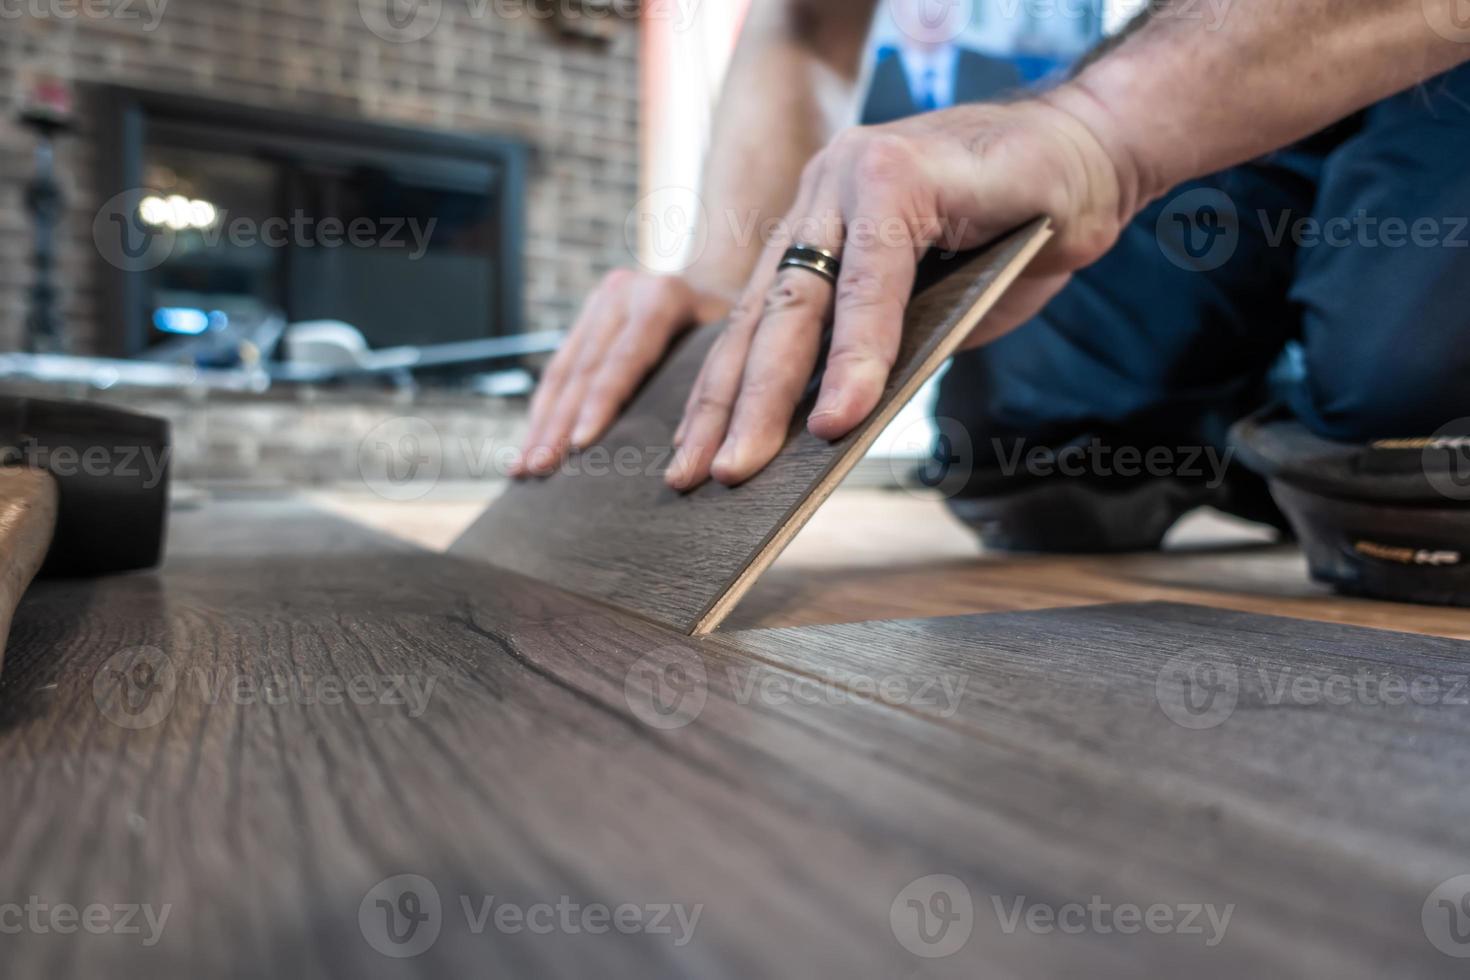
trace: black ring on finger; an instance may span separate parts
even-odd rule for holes
[[[778,265],[778,271],[789,267],[804,269],[816,274],[836,286],[839,278],[841,265],[840,259],[833,252],[813,246],[798,243],[787,249]]]

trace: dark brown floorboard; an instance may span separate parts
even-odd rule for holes
[[[6,976],[803,976],[1129,977],[1148,976],[1457,976],[1461,967],[1425,939],[1419,912],[1436,882],[1470,870],[1470,833],[1465,824],[1470,738],[1465,706],[1269,705],[1254,673],[1456,675],[1470,669],[1464,643],[1152,604],[732,634],[697,641],[514,574],[416,550],[293,505],[211,505],[176,522],[173,550],[163,571],[96,582],[44,582],[22,602],[0,684],[1,902],[171,904],[161,942],[144,949],[139,935],[23,933],[1,937]],[[1204,935],[1005,933],[992,904],[1088,902],[1094,894],[1106,902],[1235,904],[1223,941],[1207,949]],[[502,902],[702,906],[690,943],[665,934],[474,932],[460,903]],[[905,885],[928,874],[955,875],[974,898],[974,935],[952,958],[919,960],[896,941],[889,916]],[[442,901],[439,939],[416,959],[385,958],[366,941],[358,911],[374,884],[400,873],[428,878]],[[1161,667],[1176,655],[1231,663],[1239,673],[1238,707],[1219,727],[1194,732],[1168,721],[1153,693]],[[129,729],[118,696],[139,691],[106,671],[118,654],[149,649],[159,689],[133,707],[168,706],[152,727]],[[363,704],[270,703],[260,682],[275,676],[299,683],[360,679]],[[388,676],[436,685],[424,708],[375,702]],[[686,720],[703,691],[703,708],[686,726],[661,730],[641,718]]]

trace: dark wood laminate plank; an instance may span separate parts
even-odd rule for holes
[[[1460,817],[1470,802],[1470,642],[1167,603],[1147,603],[1015,613],[723,633],[724,642],[763,660],[777,677],[792,671],[837,691],[877,691],[877,699],[986,745],[1007,745],[1033,756],[1038,771],[1082,769],[1111,788],[1110,813],[1092,832],[1129,819],[1115,804],[1124,798],[1147,801],[1134,826],[1155,856],[1173,854],[1181,869],[1201,859],[1214,865],[1212,887],[1238,903],[1235,926],[1257,937],[1275,932],[1282,962],[1338,932],[1357,932],[1365,947],[1352,953],[1391,973],[1419,954],[1429,970],[1451,967],[1430,954],[1420,914],[1434,886],[1455,875],[1470,875],[1470,829]],[[963,693],[947,698],[924,684],[963,680]],[[1098,837],[1100,846],[1125,854],[1132,843]],[[897,685],[885,697],[881,681]]]
[[[712,630],[868,448],[887,423],[970,332],[1049,236],[1047,224],[1040,220],[984,250],[929,268],[906,312],[903,342],[880,403],[865,424],[832,444],[811,436],[804,426],[809,405],[797,410],[786,446],[763,472],[733,490],[711,483],[685,495],[664,486],[672,438],[690,388],[719,328],[696,331],[680,344],[599,444],[573,457],[552,478],[513,485],[453,547],[455,553],[481,559],[640,614],[685,633],[702,634]]]
[[[172,903],[162,942],[145,950],[136,935],[4,935],[5,969],[17,976],[876,976],[1455,976],[1459,965],[1425,941],[1417,919],[1432,876],[1449,877],[1465,851],[1463,831],[1416,818],[1397,829],[1375,819],[1416,784],[1436,817],[1460,794],[1461,723],[1437,716],[1397,720],[1399,740],[1428,740],[1434,762],[1393,775],[1406,752],[1346,737],[1364,720],[1324,715],[1322,761],[1328,771],[1360,765],[1371,779],[1321,782],[1302,766],[1302,794],[1349,805],[1337,820],[1291,803],[1268,778],[1280,747],[1263,754],[1263,786],[1238,774],[1239,743],[1206,736],[1176,755],[1140,746],[1159,710],[1136,690],[1149,660],[1184,644],[1299,662],[1339,643],[1276,621],[1114,608],[928,624],[871,624],[847,633],[784,631],[694,640],[512,573],[427,554],[299,509],[213,506],[179,520],[164,571],[91,583],[44,582],[24,602],[0,685],[0,818],[10,833],[0,855],[0,901]],[[1114,902],[1236,904],[1224,941],[1208,949],[1199,935],[1004,933],[990,896],[1058,905],[1095,895]],[[473,932],[458,896],[506,901],[702,905],[692,942],[676,947],[670,935]],[[908,883],[934,873],[960,878],[975,900],[974,936],[952,958],[919,960],[897,942],[889,916]],[[429,879],[444,903],[439,939],[416,959],[382,957],[365,939],[358,909],[376,882],[405,872]],[[437,682],[428,705],[268,703],[217,687],[234,676],[409,678]],[[152,646],[169,659],[176,681],[168,711],[151,727],[130,729],[93,684],[116,653]],[[930,711],[908,699],[853,697],[853,678],[811,701],[799,685],[818,668],[923,680],[942,671],[969,678],[955,713]],[[1380,661],[1427,666],[1463,660],[1462,646],[1372,633]],[[655,689],[692,697],[661,702],[672,714],[653,711]],[[665,730],[641,718],[691,722]]]

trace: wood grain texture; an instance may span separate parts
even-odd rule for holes
[[[714,628],[867,449],[888,422],[969,333],[1050,235],[1046,221],[1038,221],[982,251],[927,266],[906,314],[903,340],[893,371],[878,406],[868,420],[843,439],[830,443],[811,436],[804,426],[809,404],[798,407],[786,446],[772,463],[748,482],[733,489],[709,483],[686,495],[670,490],[663,482],[674,432],[690,387],[719,329],[698,330],[681,343],[633,400],[600,444],[574,456],[551,478],[520,483],[505,493],[451,550],[455,553],[477,558],[637,613],[685,633],[704,634]]]
[[[722,630],[834,624],[865,620],[902,619],[1057,608],[1065,606],[1164,601],[1470,640],[1470,610],[1346,597],[1309,578],[1304,557],[1295,545],[1269,544],[1269,533],[1215,514],[1196,512],[1171,534],[1170,551],[1120,555],[1021,555],[983,551],[972,532],[954,517],[936,494],[844,488],[831,498],[722,625]]]
[[[49,473],[28,466],[0,466],[0,665],[3,665],[9,630],[16,605],[42,565],[53,536],[58,509],[58,490],[55,480]]]
[[[216,504],[177,517],[161,573],[36,584],[21,605],[0,686],[0,916],[6,903],[171,905],[161,937],[25,929],[2,937],[5,975],[197,977],[752,977],[1453,977],[1463,965],[1429,945],[1419,918],[1434,885],[1469,870],[1470,716],[1458,705],[1271,705],[1251,671],[1456,675],[1470,669],[1466,643],[1169,606],[1113,607],[689,638],[513,573],[426,553],[289,504]],[[1099,896],[1104,902],[1235,904],[1222,941],[1207,947],[1201,934],[1005,931],[992,899],[1059,906]],[[666,933],[474,929],[472,916],[492,894],[499,903],[701,907],[687,944]],[[974,898],[974,934],[952,957],[922,960],[898,943],[890,917],[909,883],[932,874],[954,875]],[[1179,654],[1234,662],[1241,676],[1239,707],[1214,730],[1185,730],[1165,717],[1153,692],[1162,667]],[[423,876],[441,899],[438,939],[417,958],[391,959],[371,946],[373,886],[401,873]],[[167,706],[144,728],[121,700],[141,651],[153,651],[152,695],[131,707]],[[423,708],[379,701],[389,677],[435,685]],[[333,704],[287,693],[333,679],[365,695]]]

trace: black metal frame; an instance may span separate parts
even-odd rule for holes
[[[124,190],[143,187],[143,161],[150,120],[228,129],[304,146],[325,141],[367,147],[379,152],[404,151],[495,165],[501,174],[494,191],[500,222],[498,269],[503,278],[494,315],[497,322],[508,327],[500,335],[522,333],[525,219],[524,198],[530,146],[516,138],[422,130],[340,117],[322,116],[262,106],[118,86],[100,86],[97,92],[103,121],[98,200],[105,200]],[[113,356],[131,356],[147,348],[149,332],[142,314],[143,274],[119,270],[99,257],[97,264],[108,309],[113,311],[103,342]]]

